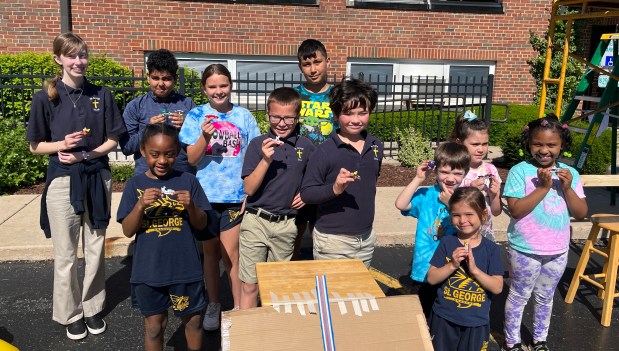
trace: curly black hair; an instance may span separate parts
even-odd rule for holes
[[[167,72],[171,74],[176,78],[177,76],[177,72],[179,68],[177,60],[174,56],[169,50],[165,49],[159,49],[149,55],[146,64],[148,73],[149,72],[157,71],[162,72]]]
[[[561,151],[565,151],[570,149],[572,145],[572,138],[571,133],[567,125],[561,123],[556,115],[552,113],[548,113],[545,117],[533,120],[524,127],[521,136],[521,142],[523,149],[530,153],[529,143],[531,136],[535,131],[542,130],[550,130],[559,134],[562,140]]]

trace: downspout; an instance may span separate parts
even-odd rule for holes
[[[61,28],[61,33],[68,32],[72,31],[72,24],[71,17],[72,19],[71,10],[71,0],[60,0],[60,10]]]

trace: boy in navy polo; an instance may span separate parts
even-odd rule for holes
[[[177,72],[179,68],[177,60],[171,52],[165,49],[160,49],[149,55],[147,62],[147,78],[150,88],[148,93],[130,101],[124,110],[123,117],[127,131],[127,136],[120,139],[121,149],[125,155],[133,155],[135,163],[134,170],[134,175],[140,175],[148,170],[146,163],[140,152],[140,140],[148,124],[165,123],[170,124],[180,129],[188,112],[197,106],[195,102],[190,98],[175,92],[174,87],[178,78]],[[193,174],[197,173],[195,167],[190,165],[187,160],[186,145],[183,144],[175,164],[175,169]]]
[[[258,287],[255,266],[257,262],[268,262],[287,261],[291,259],[297,231],[294,218],[300,208],[304,206],[299,194],[300,185],[309,157],[314,150],[314,146],[310,140],[298,134],[298,119],[301,106],[301,97],[293,88],[283,87],[274,90],[270,95],[267,102],[267,113],[270,126],[269,132],[254,139],[249,144],[245,157],[242,170],[245,191],[248,195],[241,230],[239,246],[239,276],[242,282],[240,308],[244,309],[257,306]]]
[[[330,95],[330,105],[339,128],[330,138],[318,147],[309,162],[301,187],[301,199],[308,204],[318,204],[317,217],[313,233],[313,247],[314,259],[329,259],[350,258],[361,259],[368,268],[373,254],[376,238],[372,228],[375,211],[376,182],[379,175],[383,154],[383,145],[376,137],[369,135],[365,129],[369,122],[369,116],[377,102],[377,93],[368,83],[355,79],[349,79],[335,85]]]

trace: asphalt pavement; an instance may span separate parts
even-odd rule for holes
[[[0,263],[0,338],[16,346],[21,350],[125,351],[143,349],[143,319],[139,312],[131,307],[129,284],[131,257],[115,257],[106,259],[107,283],[107,304],[102,314],[108,324],[108,330],[103,334],[94,336],[90,335],[80,341],[72,341],[66,338],[64,327],[51,320],[51,299],[53,262],[49,260],[35,261],[11,261]],[[551,350],[619,350],[619,308],[615,307],[611,327],[605,328],[599,324],[601,301],[592,289],[582,286],[573,304],[566,304],[563,299],[565,295],[582,246],[574,243],[570,248],[568,267],[555,294],[555,300],[548,341]],[[394,278],[403,287],[395,289],[379,283],[386,295],[410,294],[413,290],[409,275],[412,252],[412,246],[377,247],[374,257],[372,267]],[[498,343],[502,342],[503,311],[509,280],[507,271],[503,293],[492,300],[491,321],[492,339],[488,351],[499,351]],[[165,350],[185,350],[184,331],[179,319],[170,315],[168,327],[165,334]],[[219,351],[220,339],[219,331],[205,333],[203,351]],[[532,310],[530,304],[525,311],[522,333],[525,342],[531,342]],[[232,308],[226,278],[221,277],[223,309]],[[303,250],[304,257],[308,258],[310,252],[307,246]],[[84,263],[80,260],[80,272]]]

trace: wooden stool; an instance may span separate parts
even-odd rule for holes
[[[572,303],[581,280],[585,280],[600,289],[600,296],[603,300],[603,307],[601,317],[601,324],[606,327],[610,326],[614,298],[619,296],[619,292],[615,291],[619,261],[619,215],[609,214],[597,214],[591,216],[592,226],[590,233],[586,241],[572,280],[565,299],[566,303]],[[601,273],[586,275],[584,273],[590,258],[592,252],[600,255],[605,258],[603,269]],[[597,239],[600,229],[605,229],[609,231],[609,240],[607,248],[603,251],[593,247]]]

